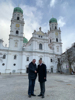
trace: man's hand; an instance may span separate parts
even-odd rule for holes
[[[46,79],[46,77],[43,78]]]
[[[37,71],[34,72],[37,73]]]

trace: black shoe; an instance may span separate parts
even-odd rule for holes
[[[31,95],[29,95],[29,98],[31,98]]]
[[[31,94],[33,96],[37,96],[35,94]]]
[[[44,98],[44,95],[42,95],[42,98]]]
[[[37,95],[40,96],[42,96],[42,94]]]

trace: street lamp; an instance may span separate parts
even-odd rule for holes
[[[1,52],[0,55],[0,60],[2,63],[3,59],[2,61],[3,56]]]

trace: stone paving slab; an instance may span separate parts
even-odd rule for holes
[[[2,75],[0,75],[0,100],[39,100],[43,99],[39,97],[38,96],[29,98],[28,97],[27,90],[28,92],[28,78],[27,74],[16,74],[12,75],[11,73],[11,75],[7,74],[6,75],[4,74]],[[48,74],[47,77],[46,87],[46,91],[44,100],[75,100],[75,75],[71,75],[55,74]],[[40,89],[38,79],[36,80],[35,89],[35,94],[38,95],[40,91]]]

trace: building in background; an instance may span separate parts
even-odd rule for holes
[[[59,27],[58,29],[57,19],[55,18],[51,18],[49,22],[49,31],[46,33],[43,32],[41,28],[41,26],[38,31],[34,30],[34,33],[33,31],[32,36],[30,40],[29,41],[23,36],[24,32],[23,34],[24,25],[23,10],[19,7],[15,7],[17,8],[14,8],[12,17],[11,21],[11,25],[9,39],[9,47],[5,46],[4,48],[3,44],[3,40],[1,38],[0,41],[0,55],[1,53],[3,57],[1,62],[0,63],[0,72],[3,73],[21,73],[19,72],[26,73],[27,71],[28,65],[32,60],[33,59],[35,58],[36,59],[36,63],[37,65],[40,58],[41,58],[44,64],[45,63],[47,66],[47,71],[54,73],[58,72],[57,71],[57,67],[58,59],[61,58],[62,50],[61,33],[61,31]]]

